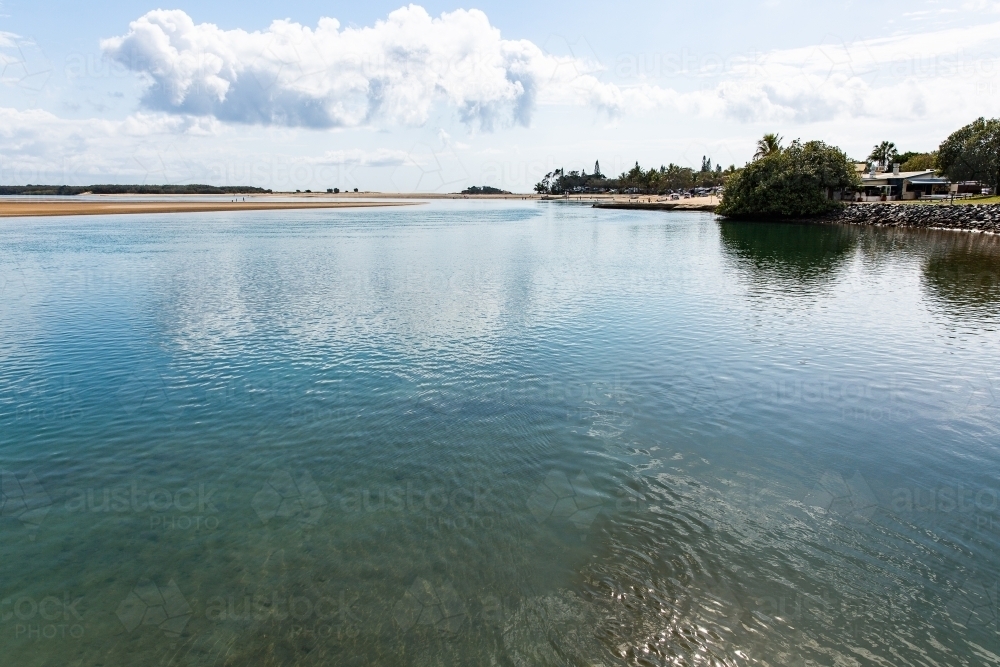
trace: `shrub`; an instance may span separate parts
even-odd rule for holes
[[[795,141],[789,147],[752,162],[731,177],[726,184],[722,201],[717,211],[720,215],[731,218],[781,219],[819,216],[833,211],[843,205],[836,197],[837,193],[857,190],[861,185],[852,161],[839,149],[818,141],[803,143]]]

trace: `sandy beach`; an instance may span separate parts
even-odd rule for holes
[[[671,200],[667,195],[653,195],[594,193],[579,193],[560,195],[515,193],[509,194],[469,195],[457,193],[395,193],[361,192],[332,194],[324,193],[296,193],[291,195],[285,194],[280,196],[302,198],[331,197],[349,199],[355,198],[376,199],[434,200],[439,199],[490,200],[526,200],[599,204],[610,203],[634,203],[671,204],[670,208],[681,210],[691,209],[704,210],[709,206],[716,206],[719,202],[719,197],[715,196],[693,197],[685,199]]]
[[[173,201],[168,200],[154,201],[117,200],[110,198],[99,200],[43,200],[33,201],[23,198],[7,200],[0,198],[0,217],[27,217],[131,214],[212,212],[313,209],[329,209],[412,205],[406,202],[334,201],[277,201],[260,198],[239,202],[193,201],[189,199]]]
[[[594,194],[561,196],[528,194],[490,195],[473,195],[430,193],[388,193],[364,192],[331,194],[321,193],[285,193],[270,195],[256,195],[244,201],[199,201],[183,195],[174,196],[166,195],[152,199],[138,199],[131,195],[108,195],[90,199],[57,199],[21,197],[13,198],[0,197],[0,217],[26,217],[207,212],[350,208],[412,205],[421,201],[442,199],[485,200],[500,199],[579,203],[605,205],[609,208],[630,208],[656,210],[712,210],[718,202],[717,197],[703,197],[675,200],[653,195],[622,195]]]

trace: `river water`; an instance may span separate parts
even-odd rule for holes
[[[1,220],[0,237],[0,649],[10,665],[978,665],[1000,663],[1000,238],[965,233],[719,221],[707,213],[606,211],[566,204],[444,201],[407,208]]]

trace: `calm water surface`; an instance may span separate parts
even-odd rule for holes
[[[599,211],[570,205],[444,202],[403,209],[0,220],[0,651],[9,665],[979,665],[1000,663],[1000,238],[958,233],[720,222],[708,214]]]

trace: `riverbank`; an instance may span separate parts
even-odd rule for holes
[[[871,204],[851,204],[836,213],[821,219],[822,222],[889,227],[900,227],[959,230],[990,233],[1000,233],[1000,204],[915,205],[891,203],[873,203]]]
[[[34,217],[102,215],[214,212],[352,208],[412,205],[408,202],[334,201],[276,201],[263,198],[255,198],[244,201],[199,201],[166,199],[154,201],[103,199],[99,200],[33,200],[20,198],[10,200],[0,199],[0,218],[15,217]]]
[[[701,211],[714,212],[718,205],[718,199],[714,197],[702,197],[682,200],[666,201],[610,201],[593,203],[593,207],[603,209],[636,210],[659,211],[681,210],[686,211]]]

